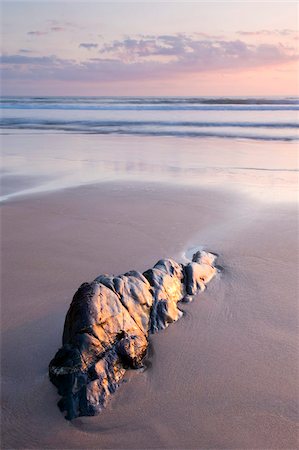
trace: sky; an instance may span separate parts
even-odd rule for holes
[[[158,1],[118,2],[59,0],[20,1],[2,0],[1,7],[2,34],[1,45],[1,95],[194,95],[299,95],[298,76],[299,35],[298,30],[298,2],[260,1],[196,1],[186,2]]]

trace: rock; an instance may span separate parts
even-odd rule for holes
[[[183,314],[176,304],[183,300],[189,302],[198,289],[203,290],[206,284],[213,278],[217,271],[213,264],[216,258],[212,253],[198,252],[193,255],[192,262],[182,265],[170,259],[159,260],[154,267],[143,273],[131,271],[119,276],[100,275],[92,283],[83,283],[75,294],[66,316],[63,334],[62,346],[49,364],[49,377],[58,390],[61,399],[58,404],[61,411],[65,411],[68,420],[81,416],[89,416],[98,414],[106,404],[111,394],[115,392],[127,369],[136,369],[143,366],[143,361],[147,351],[149,334],[166,328],[169,324],[178,320]]]
[[[204,290],[206,285],[214,276],[217,270],[213,265],[216,258],[216,256],[210,253],[204,252],[198,252],[193,255],[192,262],[185,266],[186,282],[185,280],[187,294],[193,296],[199,288],[202,292]]]
[[[152,287],[154,301],[151,309],[150,320],[150,332],[153,333],[165,328],[171,323],[177,320],[182,316],[182,312],[178,309],[177,304],[185,295],[185,284],[183,283],[184,275],[184,267],[171,259],[159,260],[153,268],[143,273]]]

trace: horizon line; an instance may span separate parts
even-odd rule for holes
[[[24,95],[11,95],[13,94],[4,95],[0,94],[0,98],[29,98],[27,97],[36,98],[49,98],[53,97],[60,98],[82,97],[91,98],[159,98],[163,97],[168,98],[241,98],[245,97],[250,98],[266,98],[273,97],[271,98],[288,97],[299,97],[299,92],[295,94],[282,94],[268,95],[270,94],[262,95],[247,94],[241,95],[229,95],[231,94],[223,95],[207,95],[203,94],[187,95],[152,95],[76,95],[57,95],[53,94],[41,95],[32,94]]]

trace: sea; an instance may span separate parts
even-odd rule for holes
[[[235,97],[231,98],[223,97],[3,97],[1,101],[2,115],[1,128],[8,130],[28,130],[36,132],[44,131],[78,133],[140,135],[195,137],[200,138],[205,137],[238,138],[261,140],[298,140],[299,119],[298,121],[299,97]]]
[[[115,181],[152,182],[211,185],[248,190],[259,185],[271,186],[270,197],[276,199],[273,189],[277,189],[279,196],[289,176],[297,177],[297,168],[299,129],[299,97],[89,97],[77,97],[1,97],[1,161],[0,176],[1,192],[0,201],[6,201],[14,197],[95,183]],[[257,197],[264,193],[257,190]]]

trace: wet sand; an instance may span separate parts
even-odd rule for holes
[[[223,189],[128,182],[112,182],[67,189],[58,192],[13,199],[2,205],[2,406],[2,448],[69,449],[95,448],[132,449],[167,448],[188,449],[296,449],[298,442],[295,425],[298,418],[298,360],[296,333],[298,322],[298,287],[296,283],[298,228],[296,209],[292,202],[260,202],[251,196]],[[81,282],[94,279],[100,273],[121,273],[133,268],[142,271],[150,267],[161,257],[172,257],[183,261],[185,253],[200,245],[219,254],[218,263],[224,268],[220,276],[211,282],[205,292],[197,296],[192,303],[184,306],[184,317],[164,331],[152,337],[148,369],[142,373],[130,372],[104,412],[99,417],[75,419],[71,424],[65,420],[56,405],[58,395],[48,379],[47,366],[60,344],[64,318],[73,294]]]

